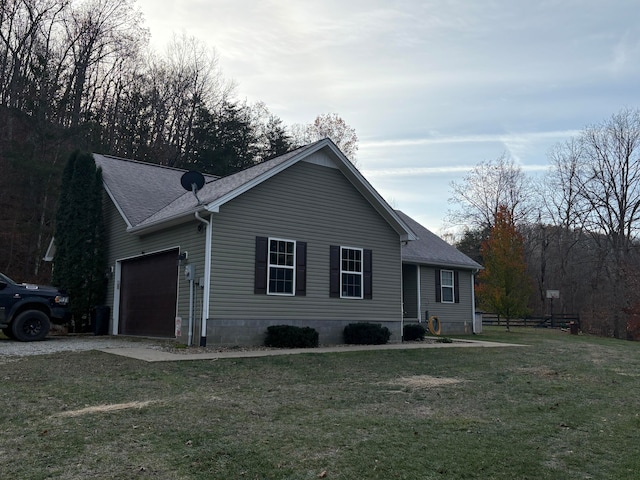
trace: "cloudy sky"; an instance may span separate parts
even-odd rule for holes
[[[173,33],[196,37],[216,49],[224,76],[236,80],[238,98],[263,102],[288,125],[312,122],[318,114],[335,112],[356,130],[360,141],[357,162],[368,180],[396,208],[401,209],[436,233],[441,233],[452,193],[450,182],[459,181],[478,162],[494,159],[506,152],[526,171],[539,172],[547,167],[547,152],[551,146],[578,134],[585,126],[601,123],[624,107],[640,108],[640,3],[636,0],[239,0],[138,0],[155,50],[162,52]]]

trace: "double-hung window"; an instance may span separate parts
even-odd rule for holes
[[[341,247],[341,298],[350,298],[363,299],[363,250],[358,248]]]
[[[268,294],[279,295],[294,295],[295,275],[296,242],[291,240],[269,238],[268,267]]]
[[[303,241],[298,241],[272,237],[256,237],[255,254],[254,294],[262,294],[286,296],[306,296],[306,251],[307,243]]]
[[[454,303],[455,295],[454,293],[455,291],[454,272],[450,270],[440,270],[441,290],[441,299],[442,303]]]
[[[332,245],[330,248],[330,280],[329,291],[330,297],[352,299],[372,299],[373,295],[372,290],[373,286],[372,273],[372,250],[368,249]]]

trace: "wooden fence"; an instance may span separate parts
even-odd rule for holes
[[[580,319],[578,314],[554,314],[553,316],[535,317],[528,317],[516,319],[510,319],[509,324],[510,327],[527,327],[550,328],[570,328],[572,324],[577,325],[580,329]],[[506,320],[491,313],[482,313],[482,321],[483,325],[492,326],[506,326]]]

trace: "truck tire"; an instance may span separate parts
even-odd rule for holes
[[[38,310],[28,310],[19,314],[12,323],[12,332],[16,340],[24,342],[31,341],[36,341],[43,340],[48,334],[50,327],[50,322],[48,316],[44,313]]]

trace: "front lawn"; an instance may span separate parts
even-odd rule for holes
[[[66,353],[16,359],[0,358],[2,380],[0,418],[0,477],[16,479],[125,479],[134,478],[189,479],[567,479],[635,478],[640,469],[640,344],[539,329],[515,329],[511,334],[496,326],[473,338],[528,344],[524,347],[486,348],[439,348],[418,350],[357,352],[172,363],[148,363],[98,352]]]

